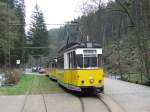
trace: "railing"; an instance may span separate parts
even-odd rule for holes
[[[112,74],[110,73],[107,75],[109,78],[122,80],[130,82],[137,83],[137,84],[140,83],[144,84],[149,81],[146,77],[146,76],[140,73],[131,72],[133,73],[131,73],[130,71],[129,73],[125,73],[121,76],[122,75]]]

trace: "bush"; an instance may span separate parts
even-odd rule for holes
[[[21,73],[22,74],[20,70],[16,69],[12,70],[10,70],[5,73],[5,79],[6,77],[5,84],[17,84],[19,81],[21,77]]]

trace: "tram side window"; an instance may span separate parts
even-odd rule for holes
[[[72,69],[73,67],[73,57],[72,52],[68,54],[69,56],[69,69]]]
[[[65,59],[61,58],[59,59],[58,60],[58,68],[60,69],[64,69],[64,60]]]
[[[75,51],[68,53],[68,58],[69,62],[68,60],[69,65],[69,69],[73,69],[76,68],[76,62]]]
[[[48,63],[48,68],[52,68],[52,63]]]
[[[98,66],[101,67],[103,63],[102,57],[103,56],[99,54],[98,57]]]
[[[52,68],[55,68],[56,67],[56,63],[52,63]]]
[[[69,68],[73,67],[72,66],[71,59],[71,53],[68,53],[68,58]]]
[[[83,68],[83,56],[81,55],[77,55],[76,58],[77,64],[77,68]]]
[[[76,58],[75,51],[73,51],[72,54],[72,68],[76,68],[77,67],[76,64]]]
[[[52,63],[51,67],[54,68],[54,63]]]

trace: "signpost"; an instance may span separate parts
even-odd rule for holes
[[[20,65],[21,61],[20,60],[16,60],[16,64],[19,65]]]

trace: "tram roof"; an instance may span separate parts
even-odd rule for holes
[[[95,42],[84,42],[82,43],[71,43],[63,47],[59,50],[59,53],[62,52],[68,51],[73,49],[80,48],[101,48],[100,44],[99,44]]]

